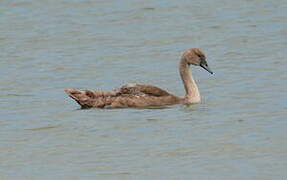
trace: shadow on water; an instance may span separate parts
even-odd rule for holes
[[[5,95],[0,95],[0,97],[31,97],[34,95],[28,94],[3,94]]]
[[[154,110],[159,109],[159,110],[162,109],[170,109],[174,106],[170,105],[163,105],[159,106],[149,106],[145,107],[129,108],[109,108],[111,107],[104,108],[100,108],[86,107],[82,107],[75,109],[78,110],[90,110],[94,109],[95,110],[111,110],[126,109],[136,109],[141,110],[152,109],[156,109]]]
[[[48,126],[34,128],[24,129],[22,130],[26,131],[39,131],[52,129],[61,127],[60,126],[60,125],[56,126]]]

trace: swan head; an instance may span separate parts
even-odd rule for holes
[[[193,65],[202,67],[204,69],[210,73],[213,74],[213,73],[209,67],[207,63],[205,54],[198,48],[192,48],[185,51],[184,52],[182,56],[183,60],[184,58],[186,62],[188,65]]]

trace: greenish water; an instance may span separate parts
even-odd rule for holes
[[[126,0],[122,1],[56,0],[15,0],[0,2],[0,171],[0,179],[161,179],[286,179],[287,155],[286,131],[287,123],[286,73],[287,21],[286,1],[249,0],[229,1],[225,0],[187,1],[138,1]],[[202,103],[188,107],[179,105],[164,109],[123,109],[109,110],[95,109],[83,110],[63,92],[63,88],[95,89],[110,90],[128,83],[154,84],[178,95],[183,95],[184,91],[177,69],[180,53],[190,47],[200,47],[206,54],[209,65],[216,74],[212,75],[198,68],[192,69],[203,99]]]

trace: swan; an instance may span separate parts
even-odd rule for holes
[[[97,91],[87,90],[65,89],[64,91],[72,98],[83,108],[145,108],[161,106],[177,104],[189,104],[200,103],[201,97],[196,83],[189,68],[190,65],[199,66],[206,70],[210,73],[213,74],[206,61],[206,57],[202,51],[198,48],[191,48],[186,50],[182,54],[179,65],[179,70],[182,81],[183,82],[186,94],[184,97],[179,97],[172,94],[162,89],[152,85],[130,84],[125,85],[117,89],[110,91]]]

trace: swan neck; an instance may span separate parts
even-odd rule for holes
[[[179,69],[181,77],[181,78],[183,82],[186,93],[185,97],[184,98],[184,103],[189,104],[200,102],[200,94],[198,88],[194,79],[193,78],[192,73],[189,67],[189,66],[184,58],[182,58],[180,62]]]

